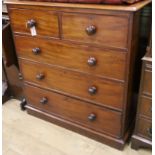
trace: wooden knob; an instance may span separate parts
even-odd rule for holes
[[[148,128],[147,127],[147,132],[149,137],[152,137],[152,127]]]
[[[91,95],[96,94],[97,90],[98,89],[94,86],[93,86],[89,88],[88,91]]]
[[[97,61],[94,57],[90,57],[88,60],[88,65],[93,66],[95,66],[97,62]]]
[[[48,101],[49,100],[45,97],[43,97],[40,101],[41,104],[46,104]]]
[[[31,27],[36,26],[36,21],[32,19],[30,20],[28,20],[27,23],[27,28],[33,28]]]
[[[18,73],[18,76],[19,80],[23,80],[23,77],[21,73]]]
[[[93,121],[96,119],[96,115],[92,113],[88,116],[88,120]]]
[[[86,28],[86,32],[88,35],[92,35],[96,33],[96,27],[93,25],[91,25]]]
[[[36,47],[38,48],[33,48],[32,51],[35,55],[39,54],[41,52],[40,48]]]
[[[41,80],[45,78],[43,77],[45,77],[43,73],[40,73],[36,75],[36,79]]]

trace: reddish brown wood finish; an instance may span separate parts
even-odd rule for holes
[[[49,64],[56,65],[70,69],[95,75],[102,77],[118,80],[117,79],[124,81],[125,79],[124,74],[125,70],[126,56],[126,52],[122,52],[101,48],[94,48],[90,46],[83,45],[79,45],[71,44],[54,40],[45,39],[29,37],[21,36],[15,36],[15,41],[18,57],[24,58]],[[94,66],[90,66],[87,61],[91,58],[95,58],[97,62]],[[35,54],[31,51],[35,48],[39,48],[41,53]]]
[[[13,0],[12,3],[8,1],[8,7],[11,19],[11,24],[14,31],[14,36],[18,55],[20,62],[20,68],[24,78],[25,83],[31,85],[25,89],[26,95],[29,101],[29,105],[27,105],[28,113],[60,125],[103,142],[121,150],[129,136],[129,132],[134,115],[131,111],[134,104],[131,99],[132,95],[132,88],[134,79],[133,74],[137,54],[139,18],[140,14],[136,12],[151,1],[147,1],[128,7],[121,6],[119,7],[99,5],[75,5],[58,3],[35,3],[24,1]],[[33,16],[36,17],[38,25],[38,35],[34,37],[30,37],[29,31],[24,28],[26,22],[29,18],[33,19]],[[96,118],[96,122],[87,122],[85,119],[89,112],[89,119],[94,120],[94,110],[102,119]],[[50,104],[44,105],[37,104],[38,102],[47,103],[46,94],[50,100]],[[27,90],[35,92],[36,96],[32,93],[28,93]],[[18,17],[20,12],[23,16]],[[66,108],[66,104],[71,106]],[[35,88],[34,86],[40,87]]]
[[[152,99],[151,98],[146,96],[142,96],[140,100],[141,100],[141,103],[139,107],[140,108],[139,111],[142,116],[143,114],[143,117],[147,117],[152,118]]]
[[[138,135],[140,135],[142,137],[146,138],[150,140],[152,139],[152,121],[145,119],[139,118],[137,126],[137,131]]]
[[[132,143],[131,147],[134,149],[138,149],[141,147],[146,147],[151,148],[152,146],[152,41],[151,39],[150,44],[147,49],[148,49],[146,54],[143,58],[143,63],[141,79],[140,91],[139,95],[138,108],[137,112],[135,129],[134,134],[132,137]]]
[[[152,93],[152,72],[149,70],[145,70],[144,74],[143,77],[144,75],[143,84],[143,92],[142,93],[147,95],[151,95]]]
[[[115,82],[107,81],[100,78],[93,77],[88,75],[70,71],[55,67],[54,66],[52,67],[45,65],[37,63],[33,63],[28,61],[20,60],[20,65],[22,70],[23,76],[25,81],[33,83],[44,88],[61,91],[63,93],[69,94],[69,95],[78,97],[88,101],[94,103],[112,108],[120,110],[122,110],[123,98],[123,90],[124,92],[123,84]],[[89,94],[88,89],[93,86],[94,86],[98,89],[97,90],[96,94],[93,95]],[[42,80],[38,80],[37,81],[36,76],[41,73],[44,74],[44,78]]]
[[[27,96],[27,100],[30,105],[43,111],[57,116],[78,124],[89,128],[93,130],[109,134],[114,136],[115,137],[120,137],[121,121],[121,113],[110,110],[104,109],[106,108],[101,108],[97,106],[81,101],[62,95],[55,93],[51,91],[48,91],[27,85],[25,85],[25,95]],[[92,121],[87,118],[91,115],[89,114],[93,114],[97,117]],[[44,97],[48,99],[47,103],[40,103],[40,100]],[[34,96],[30,94],[35,94]],[[38,97],[36,99],[35,95],[36,96]]]
[[[116,138],[115,138],[106,134],[101,133],[91,129],[87,128],[76,123],[76,124],[63,118],[58,117],[54,115],[51,115],[46,112],[43,111],[32,107],[32,106],[27,105],[26,108],[28,113],[37,117],[45,120],[51,122],[68,129],[74,131],[90,138],[92,138],[103,143],[103,142],[108,145],[117,149],[122,150],[124,147],[126,139],[127,141],[128,133],[122,138],[124,139]]]
[[[127,48],[128,28],[129,24],[128,23],[128,18],[121,17],[117,16],[112,16],[108,15],[108,16],[88,14],[75,14],[63,13],[62,16],[62,34],[64,39],[70,40],[74,40],[80,42],[84,42],[86,43],[107,45],[108,43],[108,46],[123,48]],[[95,34],[89,35],[87,34],[86,30],[89,26],[93,26],[96,28],[96,32],[93,33]]]
[[[11,23],[13,25],[11,25],[13,29],[14,32],[23,33],[31,35],[30,30],[31,29],[27,27],[27,22],[32,19],[36,22],[36,31],[38,35],[43,35],[51,37],[55,37],[58,38],[59,36],[58,18],[58,16],[56,12],[48,11],[31,10],[19,9],[10,9],[9,11]]]

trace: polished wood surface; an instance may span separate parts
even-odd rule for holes
[[[49,91],[48,91],[27,85],[26,84],[24,88],[28,103],[33,107],[39,109],[57,116],[61,118],[63,118],[73,122],[73,123],[77,123],[87,127],[96,131],[105,132],[112,135],[116,137],[117,137],[121,136],[119,135],[121,127],[121,113],[105,109],[106,108],[101,108],[97,106],[86,103],[82,101],[76,100],[72,98],[62,95]],[[43,97],[48,99],[47,103],[40,103],[40,101]],[[92,119],[90,118],[91,114],[94,114],[95,116],[94,120],[90,120]],[[33,93],[35,96],[30,95]],[[35,95],[36,96],[38,97],[36,99]]]
[[[124,92],[123,84],[104,80],[103,79],[94,77],[76,72],[74,72],[55,67],[51,67],[46,65],[41,64],[28,61],[20,60],[20,64],[23,76],[25,81],[33,83],[44,88],[60,91],[63,93],[69,94],[69,95],[81,98],[90,102],[116,109],[121,110],[122,110],[123,98],[123,90]],[[91,94],[89,93],[89,89],[94,86],[97,90],[95,94]],[[44,78],[42,79],[37,79],[36,76],[40,74],[44,74]]]
[[[144,74],[143,77],[144,75],[143,84],[143,92],[141,93],[145,94],[150,95],[152,94],[152,72],[149,70],[145,70]]]
[[[139,109],[140,107],[139,113],[140,111],[140,115],[144,116],[142,117],[147,117],[152,118],[152,99],[150,97],[142,96],[140,100],[141,100],[141,103]]]
[[[132,137],[132,143],[131,147],[136,150],[140,148],[140,147],[144,147],[151,148],[152,146],[152,44],[149,44],[148,48],[147,46],[147,51],[145,55],[142,59],[143,63],[142,69],[141,80],[139,96],[138,107],[137,112],[135,129],[134,133]],[[152,40],[150,40],[150,43],[152,43]]]
[[[27,25],[27,23],[29,20],[33,20],[36,22],[36,26],[35,27],[37,35],[43,35],[51,37],[55,37],[58,38],[59,36],[58,19],[57,13],[56,12],[48,11],[43,11],[45,12],[39,11],[35,11],[27,9],[10,9],[9,11],[11,23],[12,25],[13,32],[21,33],[25,33],[26,34],[31,35],[30,29]]]
[[[90,138],[91,138],[108,145],[110,146],[118,149],[121,150],[124,148],[125,142],[127,140],[127,136],[123,137],[123,140],[119,138],[116,138],[100,132],[87,128],[89,127],[82,126],[76,123],[74,123],[63,118],[58,117],[54,115],[48,114],[48,113],[28,105],[26,106],[28,113],[34,116],[50,122],[56,124],[65,128],[81,134]]]
[[[140,118],[138,121],[138,123],[137,127],[138,125],[137,129],[138,135],[139,135],[146,138],[151,140],[152,138],[152,122],[149,120]]]
[[[63,67],[66,67],[67,69],[74,70],[91,74],[91,75],[95,75],[100,77],[123,81],[125,80],[125,76],[124,74],[125,70],[126,56],[126,52],[122,52],[110,50],[102,48],[95,48],[90,46],[80,45],[71,44],[54,40],[45,39],[29,37],[15,35],[15,41],[18,57],[28,59],[35,61],[38,61],[43,63],[55,65]],[[88,64],[88,62],[90,58],[94,58],[96,60],[96,64],[92,65]],[[40,48],[40,52],[36,54],[32,50],[36,48]]]
[[[133,95],[134,82],[135,78],[133,73],[136,66],[137,55],[139,55],[138,46],[140,11],[134,12],[150,2],[146,1],[138,4],[126,7],[125,6],[110,8],[106,5],[75,5],[59,3],[32,3],[25,1],[13,1],[11,2],[7,1],[9,13],[11,17],[15,17],[14,12],[25,14],[20,18],[12,18],[11,22],[14,32],[14,39],[20,64],[20,68],[25,85],[30,85],[28,91],[36,91],[36,96],[32,93],[26,93],[29,100],[27,107],[29,113],[38,117],[58,124],[70,129],[98,140],[121,150],[129,136],[135,116],[134,106],[135,104],[132,99]],[[26,24],[29,30],[35,27],[38,33],[33,36],[27,30],[18,31],[21,22]],[[41,23],[40,24],[41,29],[37,29],[37,23]],[[18,26],[14,30],[14,25]],[[70,105],[66,109],[66,104]],[[120,8],[119,12],[116,8]],[[27,17],[31,17],[29,20]]]
[[[88,5],[82,4],[75,4],[77,5],[73,4],[59,3],[55,3],[45,2],[47,3],[41,2],[35,2],[15,0],[5,0],[4,2],[7,4],[24,5],[29,5],[27,6],[32,5],[37,6],[54,7],[72,8],[89,9],[93,9],[106,10],[110,10],[114,11],[112,10],[121,11],[129,11],[133,12],[137,11],[141,9],[146,5],[152,2],[152,0],[147,0],[143,1],[130,5],[104,5],[86,4]]]
[[[123,48],[127,48],[128,29],[129,23],[128,24],[128,19],[120,16],[110,16],[110,14],[106,16],[101,15],[83,14],[75,14],[63,13],[62,16],[62,37],[67,40],[75,40],[75,41],[88,43],[95,44],[99,44],[106,45],[114,47]],[[95,34],[88,35],[90,34],[87,34],[86,29],[90,27],[88,26],[94,26],[96,30],[97,31],[93,33]]]

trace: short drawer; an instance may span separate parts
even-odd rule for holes
[[[121,52],[103,49],[98,48],[94,48],[86,46],[81,46],[73,44],[68,44],[63,42],[52,40],[46,39],[42,39],[30,37],[19,36],[15,36],[15,40],[16,50],[19,57],[25,58],[37,61],[46,63],[60,66],[69,68],[70,69],[88,73],[90,74],[108,78],[120,80],[124,81],[125,79],[124,75],[125,77],[126,52]],[[26,47],[22,46],[26,44]]]
[[[116,137],[120,137],[121,127],[121,113],[109,110],[105,108],[101,108],[97,106],[78,100],[62,95],[52,92],[37,88],[32,86],[26,85],[24,91],[26,95],[27,100],[30,105],[43,111],[57,116],[62,118],[73,122],[89,128],[100,132],[105,132],[110,134]]]
[[[150,139],[152,139],[152,122],[150,120],[139,118],[138,122],[137,123],[137,134],[138,134],[143,137]]]
[[[36,31],[37,35],[41,35],[51,37],[59,37],[58,19],[58,17],[57,13],[49,11],[34,10],[22,9],[10,9],[9,12],[11,20],[11,24],[14,32],[22,33],[31,35],[30,29],[34,24]]]
[[[152,99],[148,97],[143,96],[140,98],[139,113],[141,115],[142,115],[146,116],[150,118],[152,118]]]
[[[151,95],[152,97],[152,72],[149,70],[145,70],[144,73],[143,78],[144,76],[143,81],[143,86],[142,90],[143,94]]]
[[[62,16],[62,34],[64,39],[69,40],[94,44],[100,45],[107,46],[122,48],[127,48],[128,32],[128,17],[109,15],[101,15],[83,14],[63,13]]]
[[[122,83],[108,81],[101,78],[93,77],[86,74],[82,74],[78,72],[69,71],[62,68],[54,67],[37,63],[29,62],[31,61],[20,60],[20,65],[25,82],[26,81],[36,84],[41,87],[59,91],[61,91],[66,94],[73,96],[98,104],[121,110],[123,106],[124,86]]]

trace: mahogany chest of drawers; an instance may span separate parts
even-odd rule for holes
[[[118,149],[122,149],[128,137],[134,115],[133,111],[132,92],[134,78],[133,77],[135,59],[137,54],[139,19],[141,9],[152,1],[148,0],[129,6],[120,6],[81,4],[67,4],[61,3],[33,2],[13,0],[6,0],[7,5],[11,21],[11,24],[14,35],[14,39],[21,72],[24,79],[24,90],[27,103],[27,107],[28,113],[52,122],[100,141]]]
[[[150,43],[150,46],[148,46],[146,55],[144,56],[142,60],[143,62],[142,70],[141,81],[138,105],[136,120],[136,124],[134,134],[132,137],[132,143],[131,147],[134,149],[138,149],[141,147],[146,147],[151,148],[152,146],[152,47],[151,49],[152,43]]]

